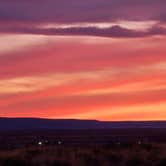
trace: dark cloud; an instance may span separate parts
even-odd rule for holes
[[[128,38],[137,37],[143,37],[157,35],[165,35],[166,33],[166,28],[163,27],[159,25],[154,26],[144,31],[140,30],[141,31],[124,28],[120,26],[116,25],[109,28],[100,28],[92,26],[86,27],[78,27],[58,28],[40,28],[35,25],[30,26],[6,26],[0,27],[0,32],[3,33],[11,33],[28,34],[32,34],[51,35],[80,35],[91,36],[110,37]]]
[[[0,33],[23,33],[34,34],[57,35],[88,35],[92,36],[115,37],[138,37],[154,35],[165,35],[165,28],[159,25],[157,25],[145,31],[140,31],[128,29],[118,26],[114,26],[109,28],[105,28],[101,29],[96,27],[82,27],[56,28],[51,28],[43,29],[40,25],[51,23],[63,23],[70,24],[78,22],[114,22],[119,20],[130,21],[142,21],[155,20],[161,23],[165,24],[166,18],[166,0],[101,0],[69,0],[71,1],[63,0],[13,0],[15,1],[7,0],[0,0]]]
[[[71,1],[65,0],[13,0],[15,1],[7,0],[0,0],[0,21],[16,21],[49,22],[90,22],[110,21],[119,20],[164,20],[165,22],[166,16],[166,0],[69,0]]]

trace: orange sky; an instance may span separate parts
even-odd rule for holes
[[[166,119],[166,55],[165,57],[166,50],[165,46],[166,38],[161,36],[129,39],[118,39],[94,37],[68,36],[63,37],[59,36],[54,37],[46,36],[30,35],[4,34],[1,44],[5,46],[0,49],[0,99],[0,116],[17,117],[36,117],[59,118],[97,119],[102,120],[161,120]]]
[[[31,117],[54,118],[91,119],[118,121],[121,120],[166,120],[166,18],[166,1],[160,0],[151,0],[151,2],[147,2],[139,0],[72,0],[71,3],[64,0],[42,0],[38,1],[30,0],[16,0],[14,1],[6,0],[0,2],[0,117]]]

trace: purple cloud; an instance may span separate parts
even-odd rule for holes
[[[153,26],[150,28],[144,31],[140,30],[136,30],[124,28],[120,26],[116,25],[109,28],[100,28],[92,26],[86,27],[78,27],[58,28],[40,28],[34,25],[30,26],[19,26],[9,27],[11,26],[5,27],[7,26],[0,27],[0,32],[3,33],[14,33],[29,34],[33,34],[52,35],[81,35],[92,36],[111,37],[119,37],[123,38],[128,37],[126,38],[137,37],[143,37],[157,35],[165,35],[166,33],[166,28],[163,27],[159,25]]]
[[[165,21],[166,17],[166,1],[162,0],[149,0],[151,1],[143,0],[85,0],[87,1],[79,0],[69,0],[71,1],[63,0],[22,0],[13,0],[15,1],[7,0],[0,0],[0,21],[15,21],[50,22],[61,22],[65,23],[70,22],[98,22],[103,21],[126,20],[156,20]]]
[[[111,23],[119,20],[126,21],[147,21],[152,20],[157,21],[160,23],[165,23],[166,19],[166,6],[166,1],[162,0],[153,0],[149,1],[141,0],[90,0],[82,1],[84,0],[70,0],[70,2],[66,0],[28,0],[17,0],[13,1],[7,0],[0,0],[0,33],[22,33],[33,34],[56,35],[87,35],[92,36],[115,37],[140,37],[154,35],[165,35],[165,28],[159,25],[154,26],[144,31],[129,29],[117,25],[107,28],[100,28],[93,26],[85,27],[83,26],[63,28],[60,27],[56,28],[43,28],[39,25],[51,23],[56,24],[61,23],[68,24],[86,22],[90,23],[105,22]]]

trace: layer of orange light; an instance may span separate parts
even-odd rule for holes
[[[110,43],[108,42],[97,43],[93,40],[90,42],[84,42],[77,44],[79,47],[75,49],[74,44],[69,45],[69,41],[72,41],[71,37],[67,43],[63,37],[62,45],[53,49],[52,47],[42,54],[42,51],[32,51],[29,59],[29,54],[22,54],[22,59],[27,58],[28,61],[25,60],[23,64],[18,64],[18,66],[6,66],[6,70],[10,68],[9,73],[15,69],[18,71],[18,75],[11,74],[9,78],[1,78],[0,83],[1,83],[0,92],[1,96],[0,107],[2,111],[0,113],[1,116],[28,116],[56,118],[65,117],[98,119],[119,120],[136,120],[155,119],[153,118],[161,119],[166,118],[164,108],[166,108],[164,104],[160,105],[158,117],[155,110],[160,102],[165,103],[166,94],[165,93],[165,77],[166,73],[165,66],[165,50],[162,44],[165,39],[159,39],[159,42],[147,39],[147,40],[152,42],[148,44],[140,44],[137,49],[136,45],[131,49],[124,45],[126,40],[112,41],[111,39],[111,45],[115,46],[114,50],[110,49]],[[21,74],[19,70],[24,70],[24,66],[29,65],[26,69],[30,69],[38,65],[32,60],[37,59],[41,62],[39,57],[44,58],[43,62],[51,55],[57,53],[62,56],[54,59],[48,59],[48,62],[52,63],[52,65],[57,61],[63,63],[58,69],[59,71],[51,69],[45,73],[44,72],[50,64],[48,63],[48,66],[43,63],[40,67],[47,67],[41,71],[43,72],[34,73],[32,70],[29,76]],[[66,67],[69,63],[71,69],[75,65],[81,66],[78,71],[74,70],[68,71]],[[123,52],[121,51],[116,51],[119,43],[123,51],[129,49],[129,55],[127,50],[124,55],[120,56]],[[135,50],[140,49],[140,46],[143,52],[133,54]],[[148,46],[148,54],[152,52],[152,55],[147,55],[147,51],[144,52],[144,48]],[[153,105],[152,114],[156,116],[153,116],[145,109],[150,110]],[[117,58],[112,55],[112,62],[108,55],[117,54]],[[64,48],[73,48],[70,50],[59,50]],[[14,54],[10,54],[9,59],[14,56],[17,56]],[[141,60],[139,58],[139,54],[144,55]],[[134,40],[132,40],[127,42],[131,45]],[[65,60],[77,60],[77,63],[73,61],[67,61]],[[115,114],[114,114],[109,110],[114,110]],[[103,65],[101,62],[105,57]],[[141,42],[136,40],[138,45]],[[123,56],[127,57],[128,59],[123,58]],[[78,40],[74,39],[74,43]],[[98,47],[105,47],[103,48],[95,48]],[[104,53],[102,58],[102,52]],[[107,65],[105,69],[105,64]]]
[[[59,116],[58,118],[75,118],[80,117],[80,119],[86,119],[88,116],[90,120],[91,119],[98,119],[106,121],[108,120],[115,121],[134,121],[159,120],[165,120],[166,114],[165,107],[166,109],[166,102],[158,102],[160,103],[148,104],[141,104],[134,106],[119,107],[115,107],[99,109],[91,110],[87,113],[75,114],[63,116]]]

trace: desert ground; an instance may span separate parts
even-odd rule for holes
[[[0,143],[1,143],[0,150],[0,166],[68,166],[145,166],[162,166],[166,165],[166,142],[165,129],[112,129],[110,130],[60,130],[38,131],[23,131],[1,132]]]

